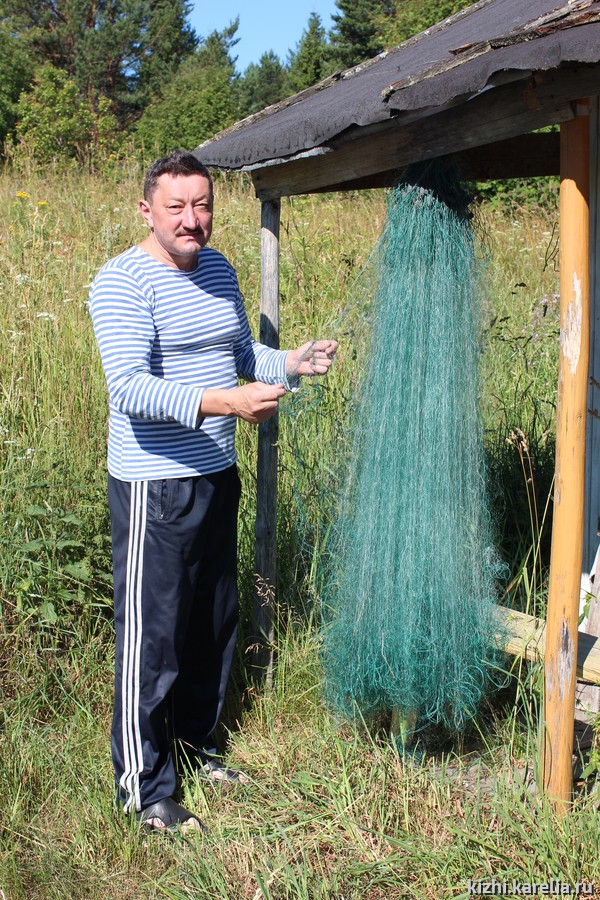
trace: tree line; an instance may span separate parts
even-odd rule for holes
[[[330,31],[326,30],[318,13],[312,13],[301,36],[284,61],[270,50],[241,74],[236,71],[236,49],[239,18],[222,30],[200,37],[189,23],[191,4],[188,0],[0,0],[0,141],[6,157],[23,154],[42,165],[51,160],[89,162],[107,159],[134,148],[153,156],[177,147],[191,149],[236,121],[397,44],[468,5],[470,0],[337,0]]]

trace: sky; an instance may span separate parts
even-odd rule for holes
[[[282,62],[286,62],[288,51],[295,48],[307,26],[310,14],[315,11],[320,17],[324,28],[328,32],[332,26],[331,13],[339,13],[334,0],[208,0],[193,0],[191,13],[189,20],[199,37],[205,37],[215,30],[221,31],[239,16],[238,43],[233,49],[233,55],[238,57],[236,68],[241,74],[252,63],[258,63],[262,54],[271,50],[275,52]]]

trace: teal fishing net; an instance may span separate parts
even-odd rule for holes
[[[492,543],[481,429],[478,412],[477,267],[466,193],[452,169],[433,164],[406,173],[404,181],[389,195],[386,226],[373,261],[377,279],[370,338],[352,424],[353,435],[339,517],[328,536],[327,570],[321,592],[325,618],[322,655],[327,700],[339,713],[367,715],[393,709],[407,716],[417,711],[420,723],[438,722],[459,731],[472,716],[489,684],[494,652],[497,565]]]

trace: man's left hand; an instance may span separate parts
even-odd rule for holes
[[[288,378],[307,376],[322,375],[326,374],[332,363],[339,345],[337,341],[329,340],[317,340],[308,342],[297,349],[288,352],[286,367],[286,374]]]

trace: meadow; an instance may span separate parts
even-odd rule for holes
[[[539,667],[507,660],[503,691],[486,703],[466,735],[429,734],[423,755],[402,754],[389,734],[389,721],[341,723],[323,706],[319,660],[318,603],[320,562],[336,485],[335,462],[347,437],[345,413],[360,376],[360,353],[367,324],[364,269],[385,221],[385,200],[380,191],[282,201],[282,346],[296,346],[312,336],[334,336],[342,343],[338,360],[326,383],[284,399],[281,410],[278,619],[274,688],[265,693],[246,677],[254,547],[253,518],[257,434],[250,426],[239,428],[239,466],[244,488],[239,539],[243,624],[236,672],[222,729],[229,760],[249,774],[247,786],[215,786],[194,778],[183,785],[183,802],[201,815],[210,832],[181,839],[145,835],[114,808],[109,742],[113,662],[109,525],[105,496],[106,393],[87,308],[88,286],[103,261],[145,236],[136,207],[141,173],[132,163],[131,170],[93,176],[78,172],[0,173],[0,692],[0,896],[1,900],[85,898],[223,898],[227,900],[437,898],[469,896],[485,883],[596,883],[600,891],[600,825],[594,797],[582,790],[565,820],[536,791],[541,689]],[[482,267],[482,410],[498,548],[509,566],[501,602],[544,615],[547,570],[558,349],[558,292],[555,185],[545,185],[535,195],[487,196],[476,214]],[[248,182],[218,178],[214,244],[235,263],[253,327],[257,330],[260,271],[259,205]]]

